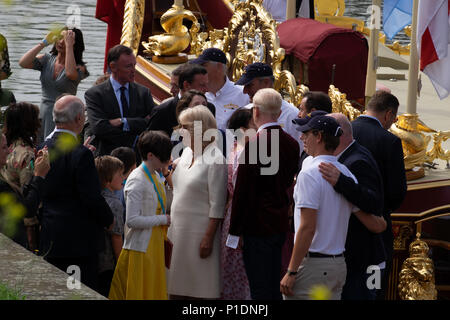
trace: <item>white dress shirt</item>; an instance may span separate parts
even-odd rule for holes
[[[223,87],[215,94],[211,92],[206,93],[207,100],[214,105],[216,109],[216,113],[215,115],[218,129],[225,130],[227,126],[227,122],[229,118],[230,118],[234,111],[245,106],[249,103],[249,96],[243,93],[243,86],[239,86],[235,84],[226,77],[226,81]]]

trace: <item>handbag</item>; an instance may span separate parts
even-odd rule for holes
[[[173,246],[173,243],[167,238],[167,234],[165,235],[164,244],[164,250],[165,265],[169,270],[170,266],[172,253]],[[154,187],[156,193],[158,197],[159,202],[164,215],[166,215],[166,209],[162,198],[151,175],[145,163],[143,163],[143,168],[147,176],[152,183]]]

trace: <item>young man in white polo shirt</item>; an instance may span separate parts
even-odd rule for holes
[[[295,205],[294,220],[296,233],[294,247],[287,273],[282,280],[280,287],[285,299],[309,299],[310,290],[316,285],[326,285],[331,292],[331,299],[337,300],[341,298],[341,293],[346,277],[346,266],[343,254],[344,250],[350,213],[360,210],[355,207],[342,196],[333,190],[332,186],[323,179],[318,167],[321,162],[329,162],[338,167],[342,174],[350,177],[357,182],[353,174],[332,155],[339,143],[339,137],[342,133],[342,130],[334,119],[320,113],[303,119],[296,119],[299,131],[303,132],[302,139],[306,152],[311,156],[304,160],[303,168],[298,176],[294,193]]]

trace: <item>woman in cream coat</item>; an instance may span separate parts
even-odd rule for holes
[[[227,192],[227,170],[226,161],[221,152],[212,141],[202,135],[207,131],[217,133],[217,128],[215,120],[211,112],[204,106],[199,105],[182,111],[179,116],[179,120],[183,142],[186,146],[173,174],[173,200],[171,208],[171,215],[172,223],[169,229],[169,236],[173,243],[172,259],[169,274],[169,287],[168,291],[171,299],[184,299],[189,298],[212,299],[219,298],[221,293],[220,274],[220,235],[219,226],[223,218]]]

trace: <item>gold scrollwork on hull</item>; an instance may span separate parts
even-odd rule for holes
[[[346,94],[339,91],[340,90],[333,85],[330,85],[328,93],[332,102],[332,112],[339,113],[343,113],[351,121],[355,120],[361,113],[358,109],[354,108],[350,102],[346,98]]]
[[[122,32],[120,44],[130,47],[133,51],[136,56],[139,48],[139,42],[141,37],[144,20],[145,6],[145,0],[127,0],[125,4],[124,13]]]
[[[398,287],[399,291],[399,295],[402,300],[437,300],[437,292],[435,286],[435,280],[433,262],[428,256],[429,248],[426,242],[420,240],[420,233],[417,234],[417,239],[411,243],[409,247],[410,257],[406,259],[403,263],[399,278],[399,283]]]

